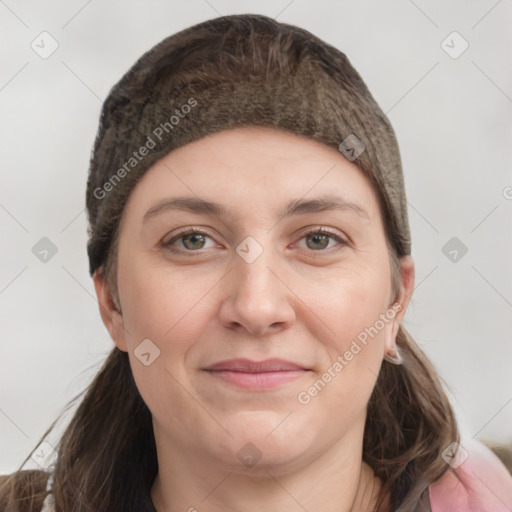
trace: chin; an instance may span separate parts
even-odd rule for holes
[[[310,451],[314,449],[315,444],[316,430],[310,422],[298,421],[300,418],[294,418],[295,412],[286,411],[281,413],[266,411],[249,411],[238,414],[230,420],[228,429],[233,437],[224,437],[229,446],[224,446],[218,456],[225,458],[227,453],[235,455],[235,464],[237,471],[250,474],[254,474],[263,470],[268,471],[292,466],[299,460],[307,456]],[[232,455],[228,459],[233,462]]]

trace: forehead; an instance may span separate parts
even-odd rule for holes
[[[191,197],[215,203],[228,214],[275,214],[291,201],[301,199],[307,200],[326,195],[363,207],[369,219],[376,219],[380,214],[377,197],[369,180],[358,166],[348,160],[338,151],[314,140],[277,129],[260,127],[244,127],[219,132],[172,151],[149,169],[133,191],[125,210],[137,210],[138,217],[157,203],[173,197]]]

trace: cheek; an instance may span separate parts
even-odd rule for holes
[[[178,272],[171,273],[163,268],[152,268],[147,265],[134,265],[119,266],[119,291],[122,298],[123,318],[128,332],[127,342],[131,366],[136,385],[143,399],[158,422],[166,425],[183,444],[187,442],[186,432],[195,428],[204,421],[204,410],[190,399],[191,379],[194,373],[189,362],[190,356],[200,336],[211,320],[212,308],[208,295],[218,278],[208,277],[191,279]],[[137,356],[138,348],[142,341],[148,339],[158,347],[158,356],[147,367]]]
[[[392,328],[394,315],[385,316],[388,309],[389,275],[377,265],[372,270],[368,268],[336,280],[315,299],[311,296],[308,302],[315,304],[314,311],[330,329],[323,328],[323,337],[316,333],[322,342],[321,349],[327,353],[323,359],[324,365],[318,376],[325,386],[321,382],[317,384],[318,395],[323,395],[318,402],[336,404],[345,409],[351,405],[356,408],[364,406],[374,386],[380,367],[384,351],[384,343]],[[311,394],[316,396],[316,391],[311,388]]]
[[[309,300],[320,317],[325,318],[325,323],[330,329],[332,341],[328,344],[342,352],[349,348],[351,341],[356,339],[360,334],[362,339],[369,328],[375,334],[374,327],[381,314],[385,313],[389,305],[388,303],[390,283],[390,276],[386,269],[376,263],[374,266],[367,266],[346,272],[334,279],[330,280],[323,286],[312,293]],[[380,321],[377,326],[379,334],[386,329]]]
[[[122,299],[123,317],[129,336],[128,346],[133,350],[142,339],[150,338],[163,350],[179,351],[187,347],[194,335],[208,319],[207,303],[204,299],[208,292],[216,284],[213,276],[190,279],[187,273],[171,272],[163,268],[152,268],[148,265],[134,263],[124,267],[120,265],[119,280],[120,295]]]

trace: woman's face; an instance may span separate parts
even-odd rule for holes
[[[164,443],[175,456],[214,460],[220,466],[247,472],[256,463],[258,468],[286,468],[312,461],[341,441],[361,446],[367,404],[386,351],[391,350],[412,289],[414,264],[406,257],[402,271],[401,305],[394,307],[389,254],[376,195],[361,171],[334,149],[297,135],[266,128],[240,128],[218,133],[173,151],[147,172],[132,193],[124,211],[120,229],[117,274],[121,313],[102,314],[119,349],[127,351],[138,389],[152,413],[157,444]],[[108,308],[104,283],[99,276],[94,277],[101,303]]]

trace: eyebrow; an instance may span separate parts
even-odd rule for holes
[[[361,206],[355,203],[338,196],[329,195],[308,200],[298,199],[292,200],[288,203],[279,211],[275,212],[276,217],[280,218],[324,211],[340,210],[355,213],[360,217],[369,220],[369,215]],[[148,220],[165,211],[174,210],[179,210],[197,214],[204,214],[221,217],[229,217],[229,210],[222,204],[192,197],[177,197],[163,199],[151,207],[144,215],[143,222]]]

